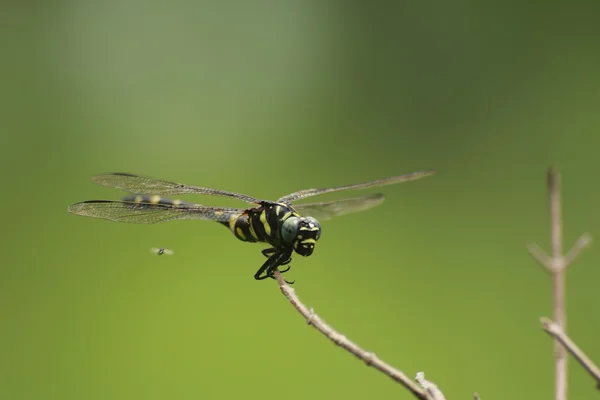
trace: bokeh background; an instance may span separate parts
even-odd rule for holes
[[[92,198],[117,199],[122,193],[92,184],[89,177],[102,172],[125,171],[272,199],[298,189],[346,184],[434,167],[438,173],[421,181],[383,188],[387,200],[376,209],[323,223],[323,236],[312,258],[295,258],[289,275],[302,299],[345,335],[411,376],[422,370],[452,399],[466,399],[476,390],[485,399],[547,399],[553,396],[553,342],[539,329],[539,316],[552,314],[549,276],[528,256],[526,245],[534,240],[546,249],[550,240],[545,175],[550,164],[561,170],[563,183],[565,244],[568,248],[584,230],[599,238],[600,31],[598,2],[486,2],[236,1],[224,2],[54,1],[1,3],[0,17],[0,132],[1,138],[0,399],[201,399],[412,398],[403,388],[336,347],[306,325],[270,281],[257,282],[251,277],[263,261],[259,246],[238,242],[225,228],[206,221],[181,221],[145,226],[81,218],[67,214],[68,204]],[[599,278],[600,248],[591,246],[568,272],[568,331],[581,347],[600,363]],[[597,395],[591,378],[571,359],[569,374],[570,398],[590,398]],[[183,198],[207,204],[240,205],[225,198]],[[169,247],[176,255],[153,257],[150,247]]]

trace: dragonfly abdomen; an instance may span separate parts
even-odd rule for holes
[[[229,228],[236,238],[242,241],[249,242],[265,242],[264,237],[259,237],[255,231],[250,223],[249,212],[252,210],[248,210],[243,213],[237,215],[231,216],[229,222],[220,222]]]

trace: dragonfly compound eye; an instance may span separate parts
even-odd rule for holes
[[[300,222],[300,218],[294,217],[293,216],[286,219],[283,224],[281,229],[281,233],[283,241],[288,244],[292,244],[297,237],[299,230]]]

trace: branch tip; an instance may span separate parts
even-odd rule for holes
[[[550,319],[546,317],[541,317],[540,320],[542,327],[545,331],[549,331],[551,330],[551,326],[553,323],[554,322]]]
[[[564,260],[564,266],[565,268],[569,265],[578,257],[582,250],[583,250],[590,245],[592,241],[592,237],[589,233],[585,233],[580,236],[576,242],[567,254]]]
[[[553,271],[553,262],[551,258],[535,243],[531,243],[528,247],[529,252],[532,257],[542,266],[546,269],[551,272]]]
[[[445,400],[445,397],[441,391],[437,386],[437,385],[432,382],[425,379],[424,372],[417,372],[415,379],[428,394],[428,399],[433,400]]]

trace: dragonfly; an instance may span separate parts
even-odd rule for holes
[[[174,253],[174,251],[170,249],[164,248],[151,248],[150,250],[152,254],[159,255],[159,256],[164,254],[167,255],[173,255]]]
[[[275,277],[274,272],[286,273],[289,269],[293,253],[306,257],[312,255],[316,244],[321,237],[322,230],[320,222],[351,213],[368,210],[381,204],[384,200],[384,194],[378,193],[332,201],[295,204],[296,201],[315,196],[336,192],[373,188],[417,180],[434,174],[436,170],[423,170],[415,172],[354,184],[324,188],[306,189],[282,196],[276,201],[260,199],[248,195],[224,190],[194,186],[128,173],[111,173],[94,176],[92,182],[131,193],[120,200],[89,200],[73,204],[68,207],[68,212],[75,215],[126,223],[151,224],[175,220],[205,220],[214,221],[227,227],[237,239],[244,242],[268,244],[261,252],[267,259],[253,276],[257,280]],[[245,208],[234,208],[209,206],[163,197],[189,194],[220,196],[236,199],[253,205]]]

